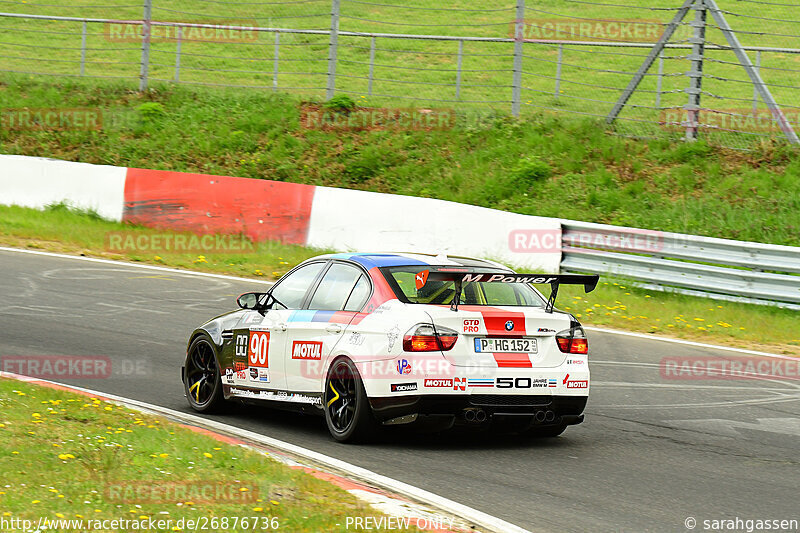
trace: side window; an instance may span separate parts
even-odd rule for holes
[[[303,301],[305,295],[309,287],[326,263],[319,262],[307,265],[293,272],[285,278],[281,279],[272,292],[273,296],[288,309],[299,309]],[[282,308],[280,304],[276,304],[276,308]]]
[[[370,283],[366,276],[362,274],[352,291],[345,305],[344,310],[356,312],[360,311],[366,303],[370,295],[371,290]]]
[[[335,263],[329,269],[324,276],[315,292],[308,309],[319,310],[327,310],[336,311],[344,309],[346,303],[362,275],[361,271],[355,267],[339,263]]]

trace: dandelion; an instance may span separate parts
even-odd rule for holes
[[[251,509],[255,512],[262,512],[263,510],[263,508],[261,507],[255,507]]]
[[[207,458],[211,458],[214,456],[211,453],[205,452],[202,454]]]
[[[61,513],[55,513],[55,515],[56,517],[61,519],[65,518],[65,515]]]
[[[159,456],[158,457],[162,458],[166,458],[170,455],[166,453],[161,453],[157,455]]]
[[[73,459],[76,457],[72,454],[68,453],[66,454],[60,454],[59,453],[58,458],[65,461],[69,459]]]
[[[281,503],[275,500],[270,500],[270,503],[274,505],[278,505]]]
[[[42,502],[39,500],[33,500],[32,499],[31,504],[37,504]]]

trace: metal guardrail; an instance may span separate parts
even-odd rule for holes
[[[570,221],[562,224],[562,271],[607,274],[634,281],[646,288],[732,301],[771,305],[800,311],[800,247],[782,246],[597,224]]]

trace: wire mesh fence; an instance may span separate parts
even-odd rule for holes
[[[642,79],[614,121],[615,131],[633,136],[685,137],[689,125],[704,139],[741,148],[765,138],[785,138],[785,126],[800,127],[800,14],[791,0],[658,0],[544,0],[537,2],[518,0],[450,0],[447,4],[430,0],[287,0],[279,1],[167,0],[55,0],[32,1],[0,0],[0,72],[126,80],[142,88],[155,82],[240,87],[294,92],[317,100],[344,93],[369,106],[443,107],[524,115],[537,112],[606,118],[638,71]],[[766,101],[720,23],[720,16],[729,25],[775,102]],[[646,72],[641,65],[672,23],[675,31]]]

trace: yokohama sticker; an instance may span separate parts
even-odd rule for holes
[[[322,360],[322,349],[323,343],[319,341],[294,341],[292,347],[292,352],[291,359],[308,360]]]
[[[391,392],[402,392],[417,391],[418,389],[417,383],[403,383],[401,384],[391,384]]]
[[[268,355],[269,347],[270,333],[265,331],[251,331],[248,346],[248,361],[250,367],[254,367],[269,368],[269,360]]]

